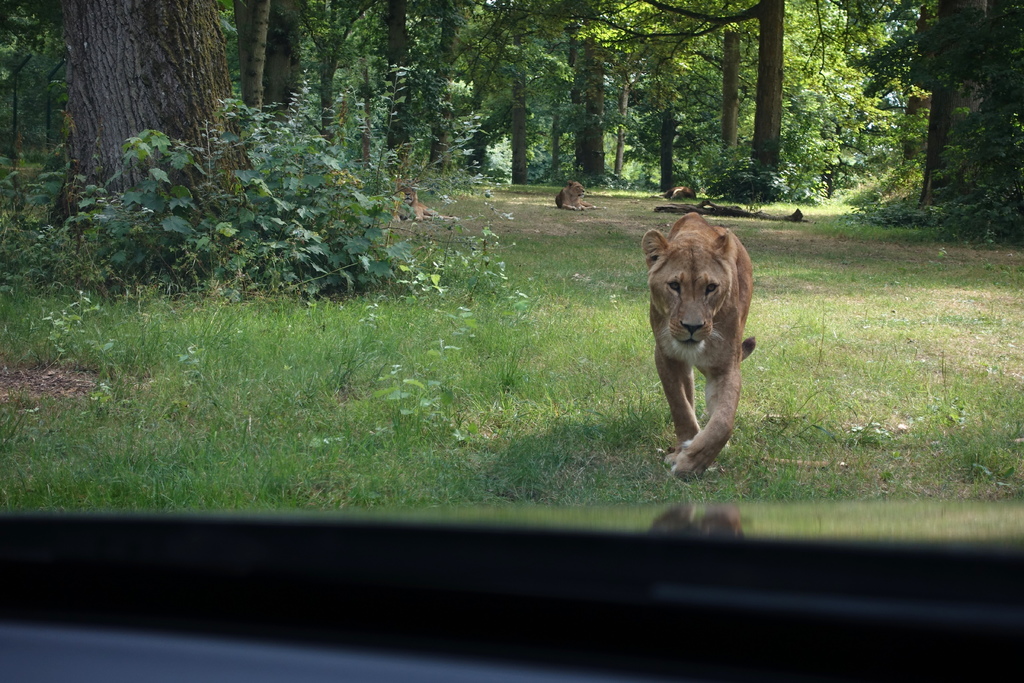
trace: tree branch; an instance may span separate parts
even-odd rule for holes
[[[746,21],[758,17],[760,10],[760,2],[737,14],[726,16],[715,16],[693,11],[668,4],[659,0],[642,0],[647,4],[662,11],[680,15],[687,18],[702,22],[714,24],[719,26]]]

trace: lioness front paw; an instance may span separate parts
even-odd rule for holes
[[[706,458],[706,449],[699,446],[694,449],[692,440],[688,440],[681,443],[670,458],[665,458],[671,465],[671,472],[677,476],[685,478],[702,474],[714,458]]]
[[[680,453],[690,446],[693,440],[686,440],[680,444],[671,448],[665,453],[664,462],[667,464],[674,465]]]
[[[671,468],[671,472],[676,476],[682,478],[688,478],[697,476],[701,474],[707,469],[707,465],[698,462],[684,454],[677,457]]]

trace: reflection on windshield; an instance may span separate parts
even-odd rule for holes
[[[699,515],[697,505],[681,504],[672,507],[656,518],[651,527],[651,532],[703,536],[743,537],[742,524],[739,509],[736,505],[708,505]]]
[[[674,505],[639,505],[563,507],[533,506],[466,507],[405,510],[353,511],[342,513],[346,518],[483,525],[502,527],[568,529],[582,531],[640,533],[664,532],[687,535],[772,540],[938,543],[945,544],[978,544],[1024,548],[1024,504],[1004,502],[906,501],[870,501],[848,502],[823,501],[779,503],[744,502],[739,504],[681,502]]]

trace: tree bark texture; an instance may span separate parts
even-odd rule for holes
[[[271,0],[234,0],[234,13],[236,26],[240,69],[240,89],[243,102],[252,108],[261,108],[263,104],[263,80],[266,58],[267,38]]]
[[[290,107],[298,94],[302,72],[300,60],[300,47],[301,37],[299,15],[295,0],[272,0],[270,18],[266,42],[266,64],[264,74],[264,104],[279,112],[284,112]]]
[[[663,113],[660,138],[660,187],[662,191],[666,191],[674,187],[674,145],[677,123],[671,111],[667,110]]]
[[[582,127],[577,134],[577,162],[585,176],[594,177],[603,175],[605,171],[604,130],[604,106],[605,88],[604,79],[605,73],[603,59],[595,42],[587,39],[584,43],[584,53],[582,61],[582,71],[579,75],[582,79],[581,95],[583,100],[584,118]]]
[[[781,137],[783,66],[783,47],[785,4],[783,0],[761,0],[759,12],[759,48],[753,147],[754,158],[768,168],[778,168]]]
[[[932,93],[929,121],[926,157],[920,202],[921,207],[934,204],[934,191],[947,184],[949,179],[941,177],[946,169],[943,156],[949,141],[949,134],[958,116],[958,110],[976,111],[980,103],[970,84],[964,83],[960,88],[942,87],[935,88]],[[987,10],[987,0],[940,0],[937,14],[940,21],[957,15],[966,10],[977,10],[983,12]]]
[[[429,159],[432,166],[442,171],[448,170],[451,163],[450,151],[452,142],[452,133],[454,114],[452,100],[452,88],[454,68],[459,45],[459,30],[463,23],[461,6],[454,0],[444,0],[442,14],[444,18],[441,24],[438,49],[438,63],[436,67],[437,76],[443,83],[443,88],[436,117],[432,125],[432,135]]]
[[[723,88],[721,121],[722,141],[727,148],[737,147],[738,139],[740,45],[740,35],[737,31],[725,30],[724,35],[723,66]]]
[[[552,114],[551,135],[551,160],[550,179],[553,181],[561,179],[561,135],[562,135],[560,114],[556,113]]]
[[[334,55],[321,60],[318,67],[320,115],[320,133],[325,135],[333,123],[335,114],[334,109],[335,100],[334,77],[340,65],[340,60]]]
[[[217,119],[221,100],[231,94],[224,39],[215,0],[63,0],[64,31],[68,54],[68,100],[65,113],[69,124],[68,145],[72,175],[83,174],[86,184],[107,185],[113,191],[122,191],[140,182],[143,171],[129,168],[120,178],[110,180],[122,166],[122,143],[145,129],[154,129],[201,149],[208,147],[206,136],[211,125],[217,129],[225,124]],[[244,151],[238,148],[219,161],[229,168],[247,167]]]
[[[626,132],[626,120],[628,113],[628,109],[631,86],[630,80],[627,77],[623,82],[619,97],[618,110],[621,122],[618,127],[616,142],[616,148],[614,164],[614,175],[621,176],[624,164],[624,155]]]

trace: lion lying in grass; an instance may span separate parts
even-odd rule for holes
[[[691,188],[684,186],[677,186],[679,187],[674,187],[663,193],[661,196],[668,199],[696,198],[696,194]]]
[[[597,207],[591,204],[581,201],[586,192],[584,188],[578,181],[570,181],[558,194],[555,199],[557,208],[579,211],[589,209],[596,209]]]
[[[412,219],[420,222],[426,218],[440,218],[446,220],[452,220],[454,217],[442,215],[428,207],[419,201],[416,190],[411,184],[399,182],[396,194],[403,194],[405,204],[409,207],[408,211],[399,214],[399,218],[402,220]]]
[[[741,389],[740,362],[752,353],[756,344],[755,337],[744,339],[743,333],[752,297],[752,265],[747,252],[736,236],[726,228],[711,225],[696,213],[689,213],[674,224],[667,238],[659,230],[649,230],[642,239],[642,249],[646,259],[650,292],[650,322],[655,339],[655,362],[672,417],[676,434],[676,445],[667,453],[666,462],[672,464],[672,472],[680,476],[701,474],[712,462],[731,437]],[[709,417],[704,429],[700,428],[695,411],[693,367],[706,377],[705,399]]]

